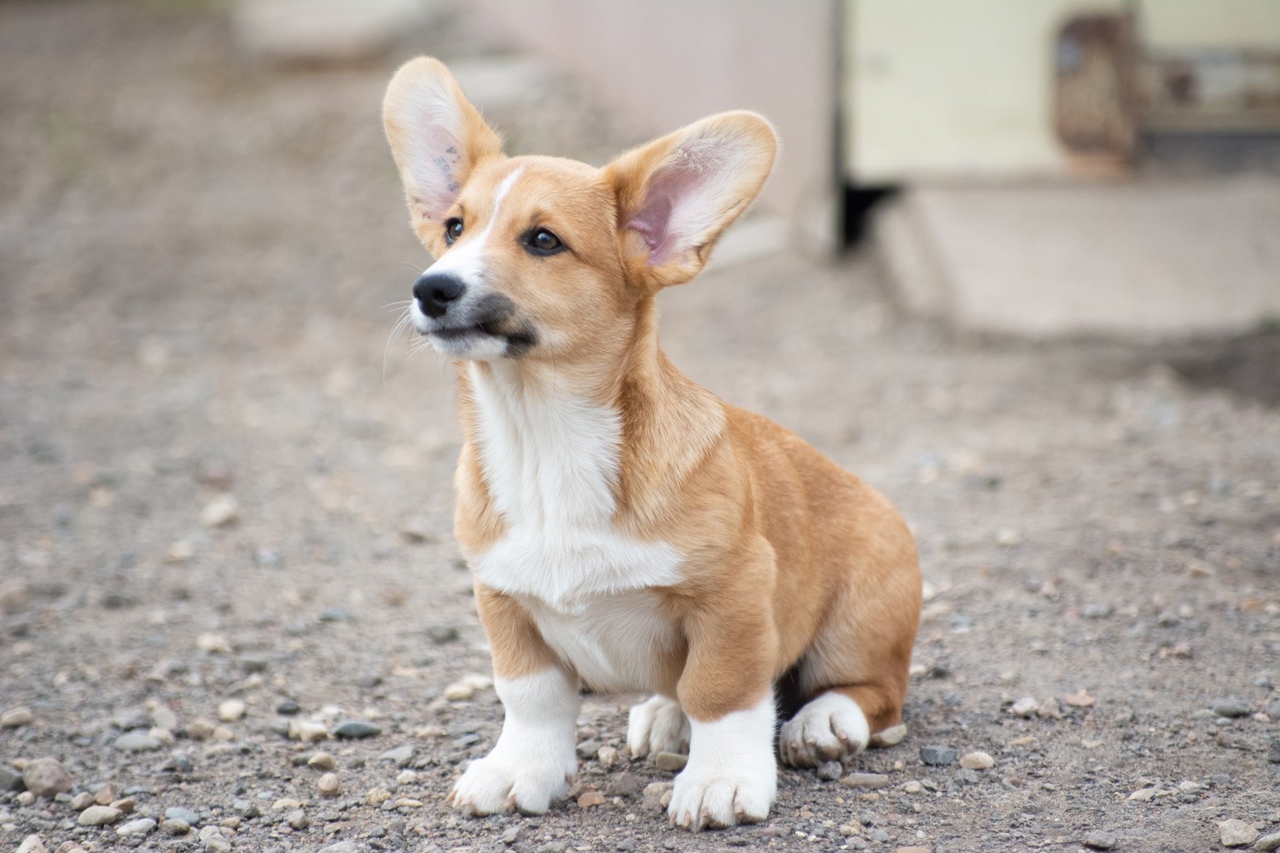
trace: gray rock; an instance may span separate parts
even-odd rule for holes
[[[164,818],[171,820],[180,820],[185,822],[190,826],[196,826],[200,821],[199,815],[192,810],[180,807],[173,807],[165,809]]]
[[[68,804],[73,811],[82,811],[90,806],[95,804],[95,798],[93,794],[88,792],[80,792],[71,798]]]
[[[1249,703],[1237,697],[1227,697],[1214,700],[1210,705],[1210,709],[1219,716],[1230,718],[1237,718],[1252,715],[1252,709]]]
[[[584,760],[589,760],[594,758],[602,745],[599,741],[593,740],[587,740],[577,744],[576,749],[577,755]]]
[[[885,787],[889,782],[889,778],[886,774],[870,773],[852,773],[840,780],[841,784],[849,787],[858,788],[868,788],[873,789]]]
[[[163,746],[159,740],[145,733],[138,731],[130,731],[117,738],[114,742],[114,747],[119,750],[127,752],[142,752],[159,750]]]
[[[122,817],[123,813],[120,809],[114,808],[108,806],[94,805],[81,812],[77,820],[78,824],[82,826],[102,826],[114,823]]]
[[[397,767],[405,767],[412,761],[414,754],[414,748],[412,744],[401,746],[384,752],[379,756],[379,760],[391,762],[395,763]]]
[[[1221,844],[1225,847],[1242,847],[1253,843],[1259,836],[1258,830],[1251,824],[1239,819],[1229,819],[1218,823]]]
[[[448,625],[439,625],[428,627],[427,633],[431,640],[438,645],[442,645],[456,641],[459,637],[458,631],[454,626]]]
[[[509,846],[515,844],[519,839],[521,832],[521,826],[513,826],[506,829],[501,836],[502,843]]]
[[[835,781],[839,779],[843,773],[843,767],[839,761],[832,761],[821,764],[817,769],[816,774],[818,778],[824,781]]]
[[[1259,838],[1254,845],[1254,849],[1266,853],[1270,853],[1280,847],[1280,832],[1276,832]]]
[[[145,707],[134,707],[117,712],[112,719],[112,724],[123,731],[130,731],[136,729],[147,729],[152,725],[151,714]]]
[[[234,801],[232,808],[235,814],[246,820],[259,817],[262,813],[259,806],[253,801],[240,799]]]
[[[285,716],[292,716],[298,714],[301,710],[300,704],[290,698],[280,703],[276,709],[276,713]]]
[[[535,853],[565,853],[567,846],[564,842],[555,841],[543,844],[535,849]]]
[[[23,790],[22,773],[11,767],[6,764],[0,764],[0,792],[11,791],[18,791]]]
[[[359,739],[377,736],[382,733],[382,728],[372,722],[357,720],[342,720],[333,731],[334,737],[352,739]]]
[[[1116,847],[1118,843],[1118,839],[1116,833],[1104,830],[1093,830],[1087,834],[1083,842],[1086,847],[1099,850],[1110,850]]]
[[[22,773],[22,780],[28,790],[37,797],[52,797],[59,793],[69,792],[74,784],[72,777],[55,758],[40,758],[28,762]]]
[[[1274,764],[1280,764],[1280,739],[1272,739],[1270,742],[1268,752],[1268,762]]]
[[[359,853],[366,848],[350,840],[343,840],[321,848],[317,853]]]
[[[168,835],[175,836],[185,835],[191,831],[191,825],[186,821],[179,819],[165,819],[160,825],[161,831]]]
[[[625,771],[612,776],[606,784],[604,793],[608,796],[613,797],[636,798],[640,796],[645,786],[644,781],[635,774]]]
[[[47,849],[38,833],[27,836],[15,851],[15,853],[47,853]]]
[[[1115,609],[1109,603],[1092,603],[1084,606],[1081,611],[1081,615],[1087,619],[1105,619],[1111,617]]]
[[[920,756],[923,763],[932,766],[946,766],[956,762],[958,758],[958,750],[951,747],[932,745],[921,747]]]
[[[303,810],[298,809],[289,813],[286,820],[290,827],[296,830],[306,829],[310,824],[308,817]]]
[[[659,752],[654,758],[654,764],[660,769],[672,772],[678,772],[684,768],[688,760],[688,756],[674,753],[664,752]]]
[[[116,829],[117,834],[122,837],[137,836],[143,836],[148,834],[154,830],[157,825],[155,819],[145,818],[140,818],[127,822]]]

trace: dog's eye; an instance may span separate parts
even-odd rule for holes
[[[536,228],[526,236],[525,245],[532,254],[545,256],[554,254],[565,248],[563,243],[555,234],[544,228]]]
[[[445,222],[445,233],[444,237],[446,245],[451,245],[462,235],[464,227],[461,220],[457,218],[451,218]]]

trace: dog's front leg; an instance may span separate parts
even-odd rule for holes
[[[777,770],[773,747],[775,712],[771,673],[777,642],[766,600],[753,607],[739,601],[730,607],[723,606],[697,614],[688,622],[689,655],[678,686],[678,696],[690,722],[690,747],[688,764],[675,781],[669,812],[671,823],[693,831],[765,820],[776,796]]]
[[[489,635],[494,662],[495,688],[506,712],[501,735],[489,755],[472,763],[456,784],[448,800],[452,805],[477,816],[513,811],[531,814],[545,814],[553,800],[563,797],[576,770],[575,725],[580,702],[577,677],[563,668],[556,660],[527,613],[512,599],[478,585],[477,599],[480,615]]]

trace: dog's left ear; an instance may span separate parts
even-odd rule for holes
[[[602,173],[616,194],[621,235],[629,265],[639,270],[654,289],[686,282],[701,272],[718,237],[752,203],[772,168],[778,140],[770,122],[752,112],[728,112],[709,117],[625,154],[606,167]]]

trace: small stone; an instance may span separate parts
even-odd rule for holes
[[[1083,708],[1092,707],[1096,702],[1096,700],[1086,689],[1082,689],[1074,693],[1063,696],[1063,704],[1072,707],[1079,707]]]
[[[1221,844],[1225,847],[1240,847],[1249,845],[1258,839],[1260,832],[1251,824],[1238,819],[1230,819],[1218,823]]]
[[[1024,697],[1015,701],[1009,709],[1009,712],[1015,716],[1026,718],[1033,716],[1040,707],[1040,702],[1032,697]]]
[[[317,787],[321,795],[325,797],[336,797],[341,791],[341,786],[339,778],[335,773],[329,772],[321,776],[317,783]]]
[[[1083,844],[1091,849],[1104,850],[1110,850],[1116,847],[1118,843],[1118,838],[1116,833],[1103,830],[1094,830],[1089,832],[1083,840]]]
[[[170,732],[177,730],[179,722],[175,712],[168,705],[158,702],[148,702],[147,708],[150,720],[154,727],[164,729]]]
[[[308,817],[302,809],[297,809],[289,813],[286,819],[289,826],[296,830],[306,829],[310,823]]]
[[[605,796],[598,791],[588,791],[583,793],[578,797],[577,802],[578,806],[583,809],[591,808],[603,805],[606,801]]]
[[[442,645],[454,642],[459,639],[459,634],[456,627],[449,625],[436,625],[428,628],[427,633],[430,639],[437,645]]]
[[[624,771],[611,777],[605,787],[605,795],[611,797],[635,798],[640,796],[645,786],[643,780],[638,776],[632,773]]]
[[[343,840],[319,849],[316,853],[359,853],[363,848],[359,846],[356,842],[349,840]]]
[[[960,760],[960,764],[962,768],[973,770],[982,770],[989,769],[994,766],[995,762],[994,758],[988,753],[980,751],[976,751],[964,755]]]
[[[918,781],[912,780],[903,784],[902,789],[905,793],[912,794],[920,793],[923,788],[922,784]]]
[[[872,734],[869,739],[869,746],[876,748],[886,748],[895,746],[903,741],[907,734],[907,726],[904,724],[898,724],[889,727],[879,732]]]
[[[143,836],[149,834],[158,825],[154,819],[146,818],[140,818],[127,822],[116,829],[117,834],[122,837],[137,836]]]
[[[443,698],[451,702],[468,701],[474,697],[475,690],[467,685],[457,682],[446,686],[442,694]]]
[[[601,746],[596,755],[597,762],[603,767],[607,769],[611,769],[617,766],[621,760],[621,755],[618,749],[610,746]]]
[[[369,791],[366,796],[365,801],[367,805],[377,807],[392,798],[391,792],[384,788],[374,788]]]
[[[94,805],[81,812],[77,820],[78,824],[82,826],[100,826],[112,824],[119,820],[123,814],[121,810],[106,806]]]
[[[220,703],[217,710],[217,715],[220,720],[224,722],[234,722],[244,718],[246,711],[246,703],[239,699],[229,699]]]
[[[8,791],[21,791],[23,787],[22,777],[22,773],[15,768],[0,763],[0,793]]]
[[[1251,706],[1242,699],[1235,697],[1228,697],[1215,700],[1210,705],[1210,709],[1217,715],[1228,718],[1236,718],[1250,716],[1253,712]]]
[[[932,766],[946,766],[956,762],[958,755],[958,750],[951,747],[932,745],[920,748],[920,756],[923,763]]]
[[[72,797],[68,805],[74,811],[80,812],[87,808],[95,803],[94,795],[88,792],[81,792]]]
[[[72,841],[67,841],[57,847],[54,853],[86,853],[83,847]]]
[[[889,783],[889,775],[874,773],[852,773],[839,780],[842,785],[853,788],[859,788],[876,789],[884,787]]]
[[[1151,802],[1160,791],[1152,786],[1147,788],[1139,789],[1134,791],[1127,797],[1127,801],[1144,802]]]
[[[415,784],[418,780],[418,774],[413,770],[406,769],[401,771],[396,777],[396,782],[397,786],[402,786]]]
[[[1053,697],[1049,697],[1035,710],[1038,717],[1049,719],[1062,719],[1064,715],[1057,699]]]
[[[843,767],[839,761],[830,761],[822,764],[816,769],[816,774],[819,779],[825,781],[835,781],[839,779],[843,772]]]
[[[328,730],[324,724],[308,720],[293,719],[289,721],[288,730],[290,738],[299,740],[305,743],[312,743],[322,741],[329,738]]]
[[[117,738],[113,743],[116,749],[126,752],[140,752],[155,751],[162,748],[161,742],[148,734],[138,731],[129,731]]]
[[[284,797],[276,800],[272,805],[272,810],[276,811],[287,810],[293,810],[302,807],[302,802],[294,798]]]
[[[1081,615],[1087,619],[1103,619],[1110,618],[1114,611],[1112,605],[1104,603],[1095,603],[1086,605],[1081,609]]]
[[[412,761],[414,754],[414,748],[412,744],[408,744],[385,751],[379,757],[380,761],[390,762],[394,763],[397,767],[403,767],[408,765]]]
[[[200,821],[199,815],[192,810],[180,807],[170,807],[165,810],[164,815],[165,819],[170,820],[178,820],[186,822],[190,826],[196,826]]]
[[[173,836],[180,836],[188,834],[191,830],[191,825],[186,821],[179,819],[166,819],[160,825],[161,832]]]
[[[1280,832],[1276,832],[1259,838],[1254,845],[1254,849],[1266,853],[1270,853],[1280,848]]]
[[[578,757],[584,760],[589,760],[595,757],[601,746],[600,742],[595,740],[587,740],[577,744],[576,749]]]
[[[334,728],[334,737],[350,739],[362,739],[377,736],[382,733],[381,727],[373,723],[367,721],[347,719],[342,721]]]
[[[197,636],[197,646],[200,650],[210,654],[216,654],[229,655],[233,653],[233,648],[229,640],[225,635],[214,633],[203,633]]]
[[[94,797],[94,802],[103,805],[109,805],[117,799],[116,793],[114,787],[111,783],[105,783],[98,791]]]
[[[671,772],[677,772],[684,769],[688,761],[688,756],[669,752],[659,752],[654,758],[654,764],[659,769]]]
[[[316,753],[306,760],[306,764],[313,768],[327,771],[335,769],[337,765],[336,759],[331,754],[321,751]]]
[[[276,708],[276,713],[285,716],[292,716],[297,714],[301,711],[301,707],[295,700],[287,699],[280,703]]]
[[[240,508],[238,502],[234,496],[228,493],[223,493],[210,500],[202,509],[199,515],[200,523],[207,528],[216,528],[230,525],[238,519],[240,512]]]
[[[509,846],[516,844],[520,837],[522,827],[518,826],[514,826],[506,829],[501,836],[502,843]]]
[[[19,706],[0,713],[0,727],[5,728],[17,728],[29,724],[34,721],[34,716],[31,710],[24,706]]]
[[[126,797],[112,801],[109,806],[120,811],[124,814],[128,814],[133,812],[136,806],[136,801],[131,797]]]
[[[16,850],[15,853],[47,853],[47,849],[40,836],[35,833],[26,837]]]
[[[202,837],[200,841],[203,846],[212,853],[228,853],[231,849],[231,843],[219,832],[214,832],[206,837]]]
[[[73,778],[55,758],[41,758],[27,762],[22,772],[22,779],[27,791],[37,797],[52,797],[59,793],[69,792],[74,785]]]

